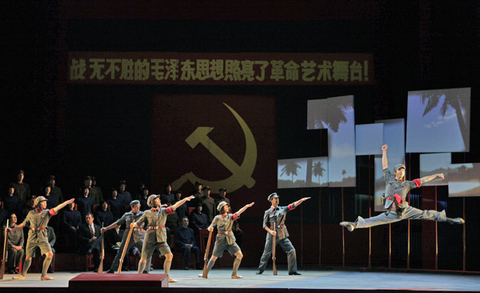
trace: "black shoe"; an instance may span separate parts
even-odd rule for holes
[[[15,274],[19,274],[19,270],[17,269],[15,269],[14,272]]]
[[[190,269],[186,266],[185,265],[184,270],[188,270]]]
[[[8,272],[8,274],[15,274],[15,270],[13,269],[9,269]]]
[[[301,275],[301,274],[297,272],[292,272],[294,273],[289,273],[289,275]]]
[[[125,271],[129,271],[129,269],[130,268],[126,267],[122,270]]]
[[[48,273],[54,273],[52,269],[48,269],[47,272]]]
[[[145,270],[144,272],[143,270],[143,274],[149,274],[149,272]]]
[[[98,273],[98,268],[94,268],[94,272],[97,273]]]
[[[262,270],[257,270],[256,273],[256,275],[259,275],[263,274],[264,271]]]
[[[114,270],[110,269],[109,270],[104,273],[114,273]]]

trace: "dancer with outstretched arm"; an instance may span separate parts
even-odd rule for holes
[[[158,249],[161,255],[165,255],[164,268],[165,274],[169,275],[172,261],[173,259],[173,255],[167,242],[167,238],[165,225],[168,214],[171,214],[175,213],[176,208],[182,205],[182,204],[195,198],[194,196],[190,196],[178,201],[174,205],[164,208],[161,204],[160,195],[155,194],[148,196],[147,203],[152,209],[144,211],[144,213],[140,218],[130,225],[130,229],[134,229],[146,221],[146,232],[143,244],[141,258],[138,265],[138,273],[142,274],[145,270],[147,259],[151,258],[155,250]],[[178,282],[169,276],[167,281],[170,283]]]
[[[214,247],[211,258],[208,262],[206,275],[199,274],[199,277],[204,277],[205,279],[208,273],[213,267],[217,259],[222,257],[225,250],[229,252],[233,256],[235,256],[231,278],[234,279],[242,279],[243,277],[237,274],[243,255],[241,250],[237,243],[234,235],[232,231],[233,222],[239,218],[244,211],[254,205],[254,202],[246,205],[235,213],[229,215],[229,205],[226,201],[222,201],[218,204],[217,209],[220,214],[215,217],[207,230],[211,232],[216,226],[217,230],[217,233]]]
[[[39,247],[41,251],[41,255],[46,255],[42,268],[41,281],[52,280],[54,279],[46,275],[53,257],[53,252],[48,240],[47,225],[51,217],[58,214],[59,210],[66,206],[66,205],[74,202],[74,198],[73,198],[62,203],[52,209],[46,209],[47,205],[47,199],[42,196],[37,196],[34,201],[34,205],[35,209],[30,211],[23,222],[14,228],[8,228],[9,232],[11,232],[22,228],[25,226],[29,226],[27,242],[25,252],[26,257],[23,266],[21,274],[12,279],[25,279],[27,273],[30,266],[35,249]]]
[[[297,270],[296,250],[290,240],[288,239],[289,235],[285,222],[287,213],[293,210],[305,201],[311,198],[309,197],[304,197],[286,206],[279,206],[279,198],[278,194],[274,192],[269,195],[266,199],[271,203],[271,207],[264,212],[263,228],[267,231],[265,245],[263,253],[261,257],[259,266],[256,274],[259,275],[264,272],[272,254],[273,248],[273,243],[278,244],[284,251],[287,255],[288,271],[289,275],[301,275]],[[273,237],[275,237],[275,241],[273,241]]]
[[[382,165],[386,188],[385,193],[385,207],[387,211],[379,215],[365,219],[360,216],[353,222],[345,221],[339,224],[346,228],[351,232],[355,229],[365,228],[402,221],[407,219],[414,220],[429,220],[441,222],[447,222],[451,224],[463,224],[466,222],[461,218],[447,218],[445,210],[440,212],[433,210],[421,210],[410,206],[406,200],[407,195],[411,189],[418,188],[423,184],[437,178],[445,179],[444,174],[440,173],[427,176],[411,181],[405,180],[405,165],[399,163],[393,167],[394,173],[393,175],[388,167],[387,153],[388,145],[382,145]]]

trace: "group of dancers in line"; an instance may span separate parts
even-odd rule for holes
[[[436,178],[444,178],[444,174],[436,174],[409,181],[405,180],[405,166],[401,164],[394,165],[394,175],[388,168],[387,153],[388,145],[382,145],[382,163],[384,178],[386,183],[385,198],[385,207],[387,211],[376,216],[365,219],[359,216],[355,222],[344,221],[339,224],[351,231],[360,228],[364,228],[401,221],[405,219],[420,220],[430,220],[455,224],[465,224],[463,218],[447,218],[445,211],[440,212],[432,210],[425,211],[409,206],[406,197],[410,190]],[[148,197],[147,204],[151,208],[143,212],[138,209],[133,209],[116,222],[107,227],[102,228],[102,233],[124,223],[129,227],[130,232],[140,231],[143,237],[143,228],[146,232],[141,247],[141,258],[138,265],[138,273],[143,273],[150,261],[154,251],[158,249],[165,258],[163,267],[170,283],[178,282],[169,276],[173,255],[167,243],[165,224],[168,215],[174,213],[177,207],[195,198],[193,195],[185,198],[168,207],[161,206],[160,195],[153,194]],[[268,195],[267,199],[272,206],[264,212],[263,227],[267,231],[264,249],[256,274],[260,275],[264,272],[271,256],[274,246],[279,245],[287,253],[288,275],[301,275],[297,271],[296,250],[288,238],[289,234],[285,222],[287,213],[293,210],[311,197],[304,197],[286,206],[279,206],[279,196],[275,192]],[[40,195],[34,200],[35,209],[29,212],[25,220],[14,228],[6,228],[8,232],[29,226],[25,260],[22,273],[12,279],[25,279],[35,248],[40,248],[42,255],[46,255],[42,268],[41,280],[53,280],[47,274],[53,255],[47,236],[46,227],[51,217],[68,204],[73,203],[74,199],[68,200],[51,209],[46,209],[47,199]],[[207,278],[208,273],[213,267],[217,259],[222,257],[225,250],[235,257],[231,279],[242,279],[238,271],[243,255],[232,231],[233,222],[238,219],[243,212],[254,205],[254,202],[246,205],[234,213],[229,213],[229,204],[223,200],[217,207],[219,214],[213,220],[207,230],[211,232],[217,227],[217,233],[212,254],[206,265],[203,273],[199,277]],[[128,233],[128,237],[123,237],[121,247],[125,244],[125,240],[132,236],[132,245],[139,241],[132,233]],[[118,266],[121,248],[115,257],[112,267]]]

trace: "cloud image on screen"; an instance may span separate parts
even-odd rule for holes
[[[356,155],[382,155],[381,147],[380,147],[383,143],[383,123],[373,123],[375,124],[370,124],[356,125],[356,131],[355,135],[356,139]]]
[[[454,152],[469,152],[470,118],[470,88],[457,88],[453,89],[414,91],[408,93],[407,134],[407,153],[413,153]]]
[[[451,163],[451,153],[438,153],[434,154],[420,154],[420,178],[434,174],[443,173],[446,179],[437,178],[431,181],[422,184],[422,186],[441,186],[448,185],[449,175],[448,177],[449,171],[449,166]]]
[[[453,164],[449,165],[449,169],[448,174],[449,178],[448,183],[448,187],[449,197],[476,197],[480,196],[480,163],[466,163],[462,164]]]
[[[330,187],[356,187],[356,170],[355,137],[355,118],[353,106],[353,96],[340,97],[328,99],[329,103],[328,124],[328,145],[329,173]]]
[[[390,119],[388,120],[379,120],[374,122],[383,124],[383,142],[388,145],[387,156],[389,168],[392,173],[393,171],[393,166],[399,163],[405,163],[405,119]],[[385,211],[383,203],[383,195],[385,191],[385,183],[383,174],[382,159],[380,154],[379,156],[375,156],[374,165],[375,182],[374,185],[374,210],[378,212],[381,211]],[[381,150],[381,145],[377,147]]]
[[[330,183],[329,187],[354,187],[356,184],[356,169],[355,146],[355,118],[353,104],[353,96],[343,96],[319,100],[312,100],[308,101],[307,118],[307,129],[328,129],[328,171]]]
[[[327,187],[329,182],[328,177],[328,157],[313,157],[309,158],[282,159],[278,161],[277,186],[278,189],[287,188],[296,188],[319,187]]]

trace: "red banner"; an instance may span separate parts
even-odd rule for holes
[[[372,54],[285,53],[186,53],[164,52],[69,52],[68,84],[97,84],[172,85],[342,85],[368,85],[374,83],[373,60]]]

